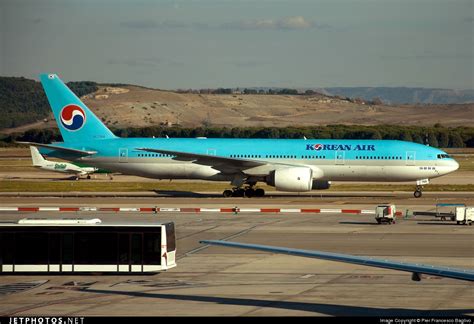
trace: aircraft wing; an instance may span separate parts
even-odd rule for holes
[[[222,171],[227,172],[246,169],[254,167],[261,166],[268,164],[267,162],[246,159],[230,158],[212,155],[201,154],[184,152],[167,150],[147,148],[137,148],[137,150],[171,155],[174,156],[174,159],[184,161],[194,161],[194,163],[211,166],[215,169]]]
[[[83,156],[92,155],[97,153],[97,151],[88,151],[75,149],[58,146],[50,144],[46,144],[30,142],[17,142],[15,143],[42,147],[54,150],[60,151],[71,154],[75,154]]]
[[[395,261],[343,254],[309,250],[294,249],[281,247],[240,243],[215,240],[205,240],[199,242],[205,244],[229,247],[248,249],[274,253],[278,253],[311,258],[342,262],[381,268],[410,272],[412,273],[412,280],[417,281],[421,281],[421,274],[426,274],[468,281],[474,281],[474,270],[458,269],[438,266],[399,262]]]

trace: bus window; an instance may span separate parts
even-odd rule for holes
[[[175,251],[176,249],[176,243],[175,232],[174,223],[169,223],[165,224],[166,231],[167,247],[167,252]]]
[[[131,264],[140,265],[142,264],[142,234],[131,233],[131,254],[130,258],[131,260]]]
[[[74,250],[75,264],[116,264],[117,260],[117,233],[107,233],[99,232],[95,233],[89,232],[84,233],[76,233],[75,238]]]
[[[161,233],[144,233],[144,264],[159,265],[161,260]]]
[[[16,251],[15,264],[48,264],[48,233],[43,233],[25,232],[23,233],[16,233]]]
[[[49,238],[49,264],[60,264],[60,250],[61,252],[60,245],[60,233],[50,233]]]
[[[73,234],[71,233],[63,233],[62,236],[62,264],[72,264],[73,262]]]
[[[118,256],[118,260],[119,264],[129,264],[129,251],[130,247],[129,242],[130,238],[128,233],[126,234],[119,234],[119,240],[118,245],[119,243],[118,251],[119,255]]]
[[[0,259],[0,264],[12,264],[14,263],[15,247],[15,234],[13,233],[0,233],[0,254],[1,252]]]

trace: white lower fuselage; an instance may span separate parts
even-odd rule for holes
[[[398,160],[389,161],[385,160],[348,160],[344,161],[326,160],[298,160],[272,159],[271,162],[284,163],[305,166],[321,170],[323,175],[317,180],[338,181],[372,181],[389,182],[412,181],[435,178],[454,171],[458,167],[447,160],[412,161]],[[119,162],[116,158],[96,158],[82,159],[87,163],[97,167],[125,174],[130,174],[149,178],[164,179],[180,179],[225,180],[231,180],[233,175],[225,175],[209,166],[205,166],[189,162],[177,161],[170,158],[128,158]],[[261,168],[248,169],[246,173],[253,176],[258,177],[267,172]]]

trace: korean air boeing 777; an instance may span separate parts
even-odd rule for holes
[[[258,182],[265,183],[280,191],[295,192],[304,192],[316,189],[328,189],[331,181],[368,181],[381,182],[412,181],[416,183],[415,197],[422,196],[422,186],[429,183],[429,179],[445,175],[458,169],[458,163],[442,150],[415,143],[390,140],[375,140],[309,139],[305,140],[281,139],[134,138],[120,138],[114,135],[55,74],[42,74],[40,78],[64,141],[50,144],[28,143],[40,147],[43,154],[71,161],[80,161],[88,165],[120,173],[160,179],[199,179],[215,181],[230,181],[233,189],[224,191],[223,196],[264,196],[264,189],[254,189]]]

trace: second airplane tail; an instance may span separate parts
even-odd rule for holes
[[[30,146],[30,149],[32,158],[33,166],[42,166],[45,164],[45,160],[43,156],[40,154],[38,149],[34,146]]]
[[[64,142],[79,142],[87,145],[91,140],[110,139],[116,137],[100,120],[59,78],[56,74],[41,74],[40,79],[54,115],[60,131],[63,138]]]

